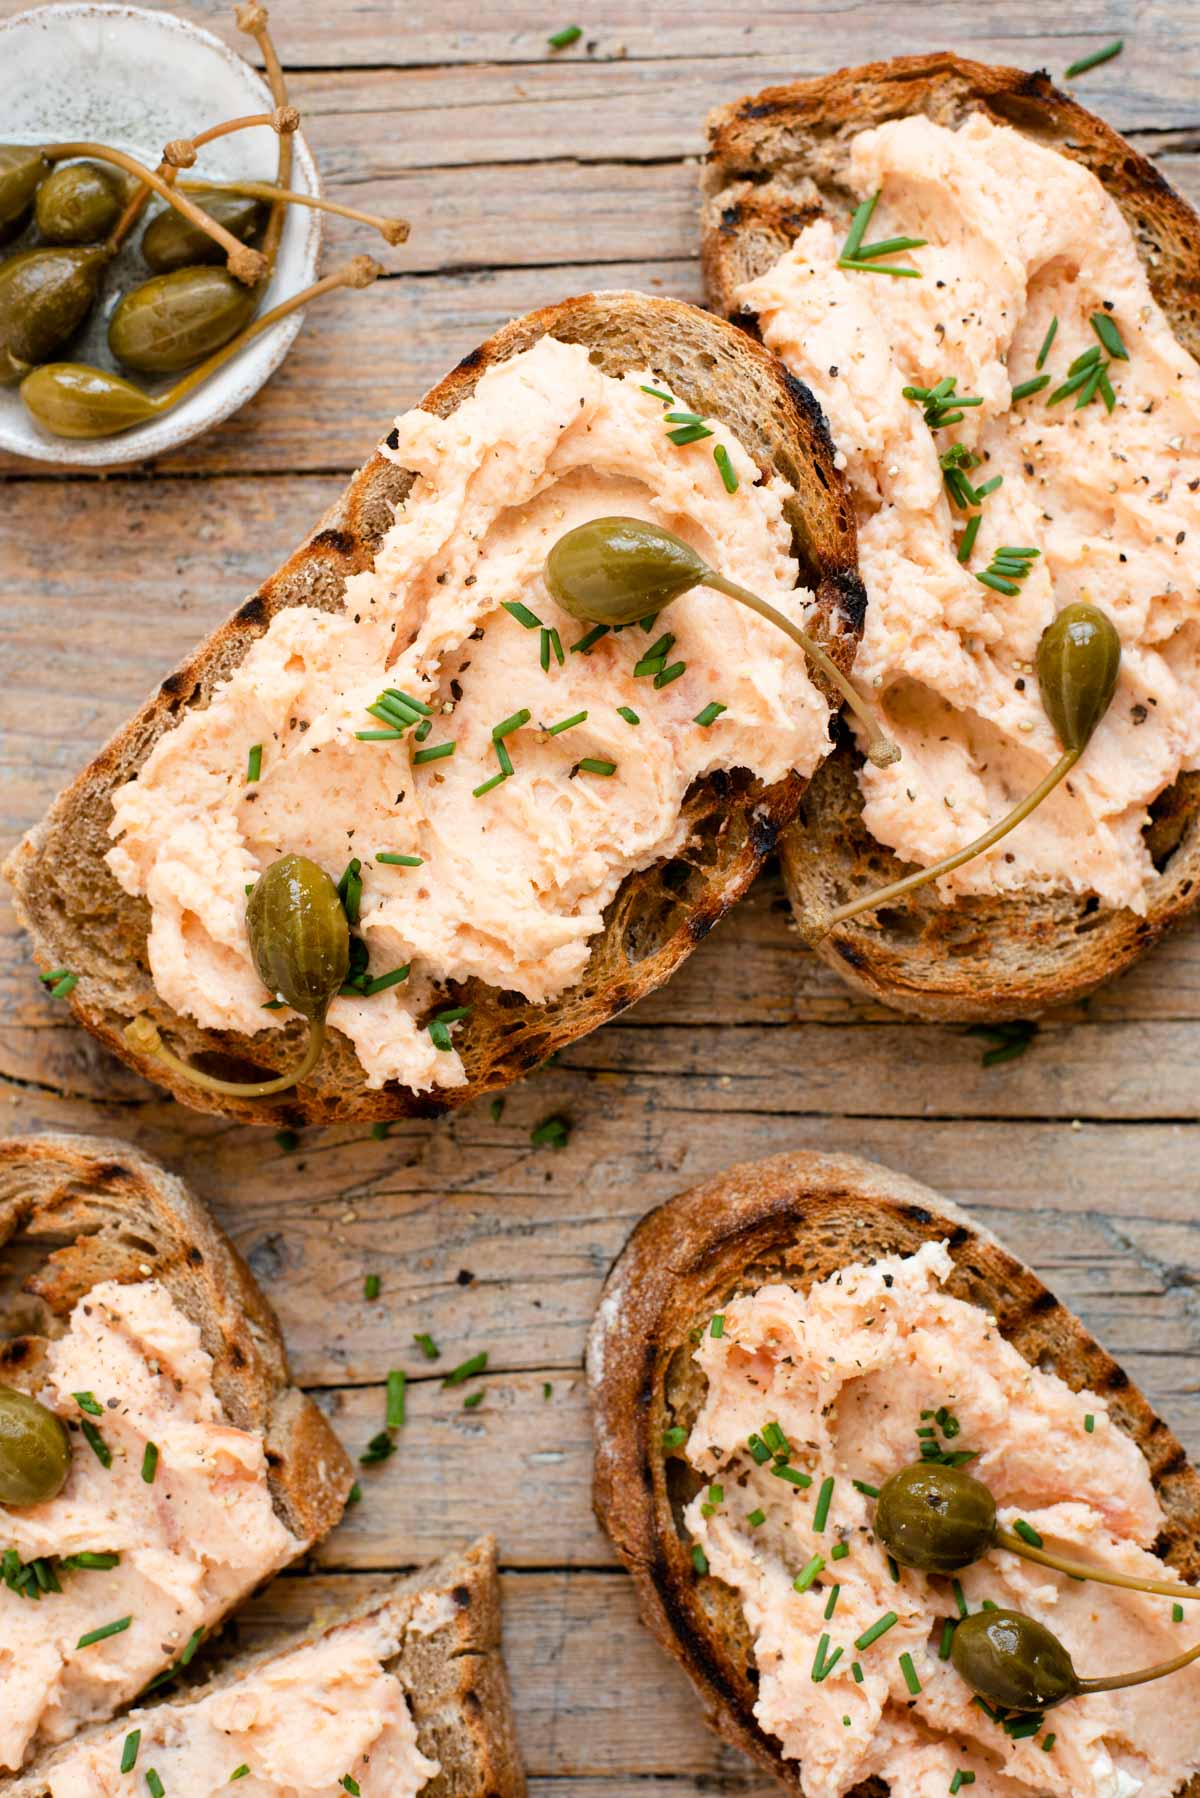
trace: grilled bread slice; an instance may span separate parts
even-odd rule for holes
[[[120,1763],[123,1743],[132,1728],[142,1729],[138,1768],[149,1768],[164,1722],[175,1739],[186,1738],[190,1711],[214,1693],[249,1682],[259,1670],[272,1673],[289,1653],[319,1641],[333,1639],[358,1623],[377,1620],[400,1639],[396,1652],[383,1664],[402,1684],[416,1728],[419,1752],[440,1765],[440,1771],[421,1788],[421,1798],[522,1798],[525,1788],[501,1649],[500,1603],[493,1539],[485,1538],[427,1568],[392,1583],[334,1619],[317,1622],[305,1633],[280,1637],[264,1650],[232,1655],[209,1683],[109,1724],[96,1726],[46,1755],[27,1773],[0,1784],[0,1798],[50,1798],[52,1772],[82,1741],[106,1751],[111,1746],[114,1767]],[[214,1784],[234,1770],[230,1767],[213,1768]]]
[[[202,707],[282,607],[301,604],[336,608],[348,574],[371,566],[374,552],[413,477],[376,452],[310,538],[160,689],[55,803],[14,852],[5,869],[42,967],[67,966],[80,977],[69,999],[77,1017],[109,1047],[190,1104],[257,1122],[290,1125],[435,1113],[504,1086],[661,984],[748,886],[799,804],[803,783],[794,776],[765,789],[745,775],[718,773],[695,784],[685,801],[690,837],[676,857],[629,876],[611,903],[583,977],[556,1000],[540,1006],[476,983],[456,984],[451,1002],[473,1007],[470,1032],[455,1044],[464,1060],[467,1083],[440,1095],[418,1095],[395,1084],[368,1091],[351,1044],[333,1032],[316,1070],[303,1086],[273,1100],[215,1099],[157,1064],[132,1057],[121,1031],[133,1014],[147,1011],[180,1052],[233,1079],[260,1078],[296,1064],[303,1024],[250,1037],[206,1031],[164,1006],[151,983],[147,954],[148,906],[124,893],[105,864],[113,790],[135,775],[150,749],[186,708]],[[444,417],[472,394],[482,373],[548,335],[589,346],[594,361],[608,374],[649,367],[692,409],[727,422],[766,473],[780,475],[794,492],[785,505],[803,578],[816,597],[815,629],[844,667],[851,663],[864,616],[852,514],[820,412],[804,389],[743,333],[689,305],[628,292],[581,296],[517,319],[474,351],[420,403]]]
[[[679,1516],[701,1481],[683,1461],[663,1450],[664,1432],[678,1425],[689,1431],[704,1399],[704,1379],[692,1359],[696,1339],[733,1297],[778,1280],[806,1290],[838,1269],[887,1255],[911,1255],[929,1241],[946,1240],[956,1267],[944,1290],[993,1314],[1001,1333],[1031,1365],[1056,1373],[1071,1387],[1104,1395],[1112,1422],[1137,1442],[1168,1522],[1155,1551],[1191,1582],[1200,1578],[1200,1479],[1179,1442],[1120,1368],[1034,1275],[963,1211],[907,1177],[854,1157],[800,1152],[740,1165],[670,1201],[641,1220],[611,1271],[589,1340],[588,1368],[596,1435],[594,1502],[598,1517],[635,1582],[643,1620],[665,1649],[683,1665],[704,1704],[711,1727],[802,1794],[802,1770],[755,1721],[756,1677],[753,1640],[735,1592],[710,1575],[697,1575]],[[877,1782],[857,1789],[850,1798],[883,1798]],[[1186,1787],[1186,1798],[1200,1798],[1199,1776]]]
[[[719,108],[709,119],[710,148],[704,181],[703,258],[710,303],[753,331],[754,318],[737,312],[735,290],[773,265],[809,222],[824,212],[847,222],[856,202],[846,184],[850,142],[857,133],[895,118],[922,113],[951,128],[978,111],[1083,164],[1097,176],[1125,215],[1147,269],[1150,287],[1182,345],[1200,357],[1200,221],[1154,166],[1101,120],[1058,91],[1045,75],[980,64],[943,53],[871,64],[772,89]],[[825,960],[859,990],[899,1009],[933,1020],[999,1021],[1080,998],[1129,964],[1195,903],[1200,893],[1200,773],[1186,773],[1156,802],[1146,838],[1156,870],[1145,917],[1070,893],[959,897],[945,904],[932,884],[822,936],[818,921],[837,905],[912,871],[865,830],[852,746],[848,742],[819,769],[780,845],[786,881],[799,926]]]
[[[100,1282],[136,1283],[151,1277],[163,1285],[176,1305],[200,1330],[203,1349],[212,1357],[212,1383],[228,1424],[263,1437],[271,1498],[276,1515],[307,1551],[340,1520],[354,1477],[348,1457],[319,1407],[292,1383],[277,1320],[241,1257],[184,1183],[123,1143],[90,1137],[56,1134],[0,1140],[0,1245],[5,1255],[5,1279],[0,1285],[0,1385],[36,1390],[46,1340],[60,1333],[74,1307]]]

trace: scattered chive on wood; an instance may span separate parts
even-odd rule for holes
[[[462,1384],[472,1377],[485,1371],[488,1364],[488,1351],[481,1351],[462,1363],[447,1374],[442,1381],[443,1388],[451,1388]]]
[[[381,1277],[376,1273],[369,1273],[364,1280],[364,1297],[369,1303],[377,1300],[380,1295],[381,1287]]]
[[[285,1129],[275,1133],[275,1141],[283,1153],[293,1153],[299,1145],[300,1141],[299,1135],[294,1131]]]
[[[386,1387],[386,1427],[390,1430],[397,1430],[404,1426],[406,1415],[406,1395],[407,1377],[403,1370],[393,1368],[387,1372]]]
[[[1073,62],[1065,71],[1064,79],[1072,79],[1118,56],[1124,50],[1124,38],[1117,38],[1107,45]]]
[[[560,1115],[553,1115],[532,1129],[530,1135],[531,1145],[535,1147],[549,1146],[555,1150],[560,1150],[566,1147],[570,1137],[570,1125],[567,1119]]]
[[[359,1457],[360,1465],[367,1466],[378,1464],[390,1458],[396,1451],[395,1441],[385,1429],[379,1432],[370,1439],[364,1451]]]
[[[496,1123],[500,1121],[505,1108],[505,1099],[502,1095],[492,1098],[489,1107],[489,1114],[492,1122]]]
[[[576,25],[569,25],[558,30],[548,37],[547,42],[551,48],[558,49],[568,47],[578,41],[583,35],[581,26]]]
[[[483,1402],[486,1395],[482,1389],[467,1396],[463,1401],[463,1408],[470,1410],[478,1408]]]
[[[440,1351],[433,1337],[428,1332],[414,1333],[413,1341],[419,1347],[424,1358],[431,1361],[439,1359]]]

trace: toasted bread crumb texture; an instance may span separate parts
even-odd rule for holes
[[[873,1531],[874,1503],[854,1481],[878,1490],[893,1473],[926,1455],[954,1457],[992,1490],[1003,1528],[1032,1528],[1057,1551],[1137,1578],[1163,1577],[1153,1547],[1165,1520],[1138,1447],[1110,1422],[1103,1399],[1028,1364],[980,1307],[941,1290],[954,1265],[943,1239],[911,1255],[852,1265],[807,1289],[772,1282],[731,1301],[692,1356],[706,1391],[689,1438],[676,1452],[704,1482],[684,1511],[684,1525],[713,1575],[735,1591],[752,1631],[760,1680],[755,1719],[800,1766],[808,1798],[839,1798],[869,1775],[883,1778],[893,1792],[944,1792],[959,1768],[974,1773],[977,1798],[1053,1792],[1081,1798],[1168,1798],[1200,1764],[1200,1667],[1164,1687],[1107,1694],[1065,1707],[1017,1741],[979,1709],[954,1666],[939,1653],[944,1622],[959,1615],[950,1583],[904,1568],[896,1578]],[[1169,1599],[1084,1585],[994,1550],[961,1572],[960,1589],[969,1612],[988,1602],[1039,1618],[1066,1645],[1077,1667],[1095,1675],[1168,1660],[1181,1649]],[[883,1634],[860,1645],[881,1618],[895,1617]]]
[[[360,932],[373,978],[409,968],[408,977],[376,994],[335,998],[328,1020],[352,1041],[370,1087],[394,1080],[417,1092],[466,1084],[465,1068],[450,1036],[425,1027],[445,984],[475,979],[541,1005],[579,981],[610,903],[625,877],[679,851],[689,834],[683,799],[695,780],[737,766],[766,784],[812,773],[828,749],[828,703],[809,678],[805,659],[773,625],[706,589],[683,595],[662,616],[599,640],[552,600],[542,577],[545,557],[564,532],[603,515],[640,516],[684,534],[711,564],[803,622],[812,600],[798,582],[782,479],[766,478],[730,430],[715,422],[698,441],[674,443],[649,367],[616,378],[593,365],[586,347],[547,337],[487,373],[449,419],[418,409],[396,420],[386,454],[416,477],[369,570],[350,578],[339,610],[297,606],[279,613],[205,710],[190,712],[160,739],[136,778],[115,793],[109,864],[126,890],[150,899],[149,963],[160,997],[207,1028],[278,1032],[296,1021],[290,1010],[268,1010],[246,932],[247,889],[280,853],[303,853],[338,880],[352,856],[361,860]],[[727,492],[713,447],[722,447],[737,484]],[[470,1018],[454,1025],[455,1040],[472,1033]],[[247,778],[248,746],[260,751]]]
[[[1168,566],[1195,553],[1195,529],[1184,516],[1159,533],[1158,512],[1195,506],[1182,463],[1196,460],[1194,405],[1188,404],[1190,434],[1158,425],[1182,387],[1193,388],[1200,329],[1195,297],[1196,217],[1151,164],[1107,126],[1037,76],[939,54],[853,68],[741,100],[711,115],[703,255],[711,297],[726,313],[800,241],[841,243],[853,208],[898,145],[1021,140],[1020,166],[1035,170],[1030,204],[1007,231],[996,230],[1016,195],[1001,182],[980,211],[989,157],[953,171],[963,235],[956,249],[945,233],[947,180],[937,180],[935,206],[908,164],[891,169],[867,237],[928,236],[931,245],[885,259],[915,266],[968,252],[989,258],[985,295],[926,320],[929,280],[841,272],[878,345],[878,314],[907,321],[896,350],[933,371],[923,388],[956,373],[959,392],[986,400],[954,425],[928,431],[919,406],[898,397],[874,410],[923,453],[885,460],[883,442],[867,444],[861,466],[877,484],[941,477],[930,460],[956,440],[991,449],[993,463],[968,471],[977,486],[1004,467],[1004,486],[985,497],[969,575],[962,573],[945,511],[909,595],[932,587],[951,624],[878,645],[875,672],[897,672],[898,728],[915,712],[924,740],[947,735],[932,757],[938,780],[927,788],[871,779],[874,824],[920,860],[933,859],[905,832],[912,813],[930,825],[929,843],[962,841],[1027,786],[1054,746],[1027,747],[1042,729],[1029,672],[1006,665],[1004,644],[987,642],[999,621],[1035,639],[1043,577],[1037,571],[1005,595],[976,583],[995,547],[1038,547],[1062,566],[1057,580],[1114,611],[1127,635],[1126,671],[1105,731],[1122,745],[1115,806],[1099,798],[1100,829],[1086,866],[1056,887],[1049,867],[1058,850],[1035,819],[966,877],[1001,889],[943,897],[929,887],[821,938],[820,919],[836,905],[911,870],[863,821],[863,795],[844,747],[825,763],[805,797],[801,821],[780,846],[797,918],[828,961],[861,990],[925,1017],[975,1019],[1023,1016],[1085,992],[1129,962],[1193,902],[1200,887],[1200,778],[1169,773],[1195,759],[1193,698],[1182,729],[1162,733],[1150,759],[1137,734],[1194,676],[1196,623],[1183,618],[1191,591]],[[1080,389],[1048,408],[1075,355],[1100,346],[1089,315],[1123,296],[1106,290],[1109,269],[1130,297],[1128,338],[1152,342],[1111,365],[1109,379],[1150,382],[1154,413],[1106,412],[1101,392],[1076,414]],[[1020,380],[1032,377],[1045,329],[1056,312],[1061,323],[1044,368],[1052,383],[1017,403],[1018,437],[990,444],[986,418]],[[1166,484],[1138,456],[1109,468],[1117,441],[1107,427],[1151,433],[1151,460],[1175,471]],[[902,565],[877,487],[865,506],[885,571]],[[1085,786],[1045,813],[1064,834],[1080,807],[1095,809],[1094,778],[1084,763]],[[1072,165],[1064,181],[1079,198],[1048,210],[1035,171]],[[1095,245],[1119,232],[1118,212],[1141,263],[1136,270],[1123,251],[1097,273]],[[849,390],[844,357],[822,361],[824,399],[835,410]],[[1055,446],[1055,504],[1044,504],[1038,464],[1020,453],[1028,436],[1039,457]],[[948,707],[945,730],[929,731],[933,691],[968,694],[970,712]],[[1059,256],[1024,258],[1039,221],[1062,236]],[[954,352],[980,371],[973,386],[927,331],[942,323]],[[1086,207],[1097,231],[1073,250],[1066,242]],[[1077,490],[1068,525],[1057,492],[1064,479]],[[1145,826],[1145,803],[1160,775],[1167,781]],[[867,436],[850,418],[837,431],[855,443]],[[1007,332],[1016,340],[1010,363],[999,363]],[[1161,385],[1177,361],[1186,380]],[[1004,781],[995,783],[996,752],[1003,751]]]
[[[356,477],[310,541],[217,632],[78,778],[8,861],[7,872],[42,966],[70,965],[80,977],[68,1001],[78,1017],[111,1048],[189,1103],[259,1122],[293,1126],[338,1118],[379,1119],[442,1109],[503,1086],[663,982],[749,884],[799,802],[803,781],[794,775],[765,787],[745,771],[716,771],[695,783],[685,799],[682,837],[677,853],[627,878],[608,907],[583,973],[559,998],[537,1005],[472,978],[443,996],[445,1007],[472,1006],[469,1035],[455,1038],[466,1082],[424,1097],[396,1083],[369,1090],[353,1045],[336,1030],[305,1087],[273,1100],[218,1099],[132,1054],[121,1032],[131,1015],[147,1010],[179,1052],[239,1079],[278,1071],[296,1062],[303,1030],[206,1031],[162,1003],[149,976],[147,903],[124,893],[106,864],[112,793],[136,774],[156,741],[185,711],[203,708],[282,608],[303,605],[337,613],[349,576],[367,570],[413,479],[379,453]],[[856,571],[853,515],[821,416],[811,397],[744,333],[680,302],[617,293],[585,295],[514,321],[472,354],[423,401],[423,411],[448,419],[475,390],[484,373],[546,337],[586,346],[593,366],[612,376],[646,368],[685,408],[727,427],[766,479],[777,475],[787,486],[783,507],[802,584],[815,596],[814,630],[843,668],[849,667],[862,624],[863,599]]]
[[[953,1410],[968,1437],[964,1408],[1000,1406],[1006,1429],[1036,1407],[1034,1369],[1051,1382],[1059,1433],[1037,1426],[1010,1442],[1017,1483],[997,1488],[1002,1504],[1058,1506],[1057,1441],[1089,1412],[1097,1419],[1077,1462],[1082,1495],[1111,1536],[1105,1552],[1164,1562],[1189,1582],[1200,1576],[1200,1481],[1177,1441],[1120,1369],[1034,1276],[954,1206],[911,1180],[851,1157],[799,1153],[736,1168],[654,1211],[639,1225],[612,1271],[589,1343],[588,1365],[596,1422],[596,1514],[635,1578],[643,1619],[696,1684],[714,1727],[800,1794],[840,1790],[807,1781],[805,1768],[761,1722],[756,1707],[777,1681],[811,1677],[811,1667],[756,1655],[755,1638],[770,1622],[760,1601],[765,1569],[794,1550],[781,1536],[778,1507],[747,1496],[739,1484],[745,1446],[718,1508],[703,1517],[713,1476],[690,1463],[713,1431],[723,1447],[727,1389],[709,1388],[726,1337],[711,1338],[713,1315],[724,1316],[736,1357],[742,1317],[755,1318],[753,1295],[769,1287],[781,1292],[771,1329],[785,1334],[814,1307],[832,1311],[843,1299],[835,1282],[854,1266],[869,1268],[863,1293],[905,1263],[926,1273],[913,1297],[933,1315],[961,1302],[979,1339],[994,1331],[1003,1351],[984,1345]],[[886,1287],[879,1302],[819,1333],[821,1341],[798,1346],[802,1370],[776,1398],[810,1408],[817,1452],[832,1426],[819,1413],[831,1392],[838,1425],[867,1405],[847,1439],[854,1455],[880,1472],[901,1449],[941,1384],[936,1344],[928,1331],[909,1338],[906,1317],[889,1314]],[[821,1570],[822,1594],[787,1592],[789,1626],[829,1634],[831,1652],[856,1564],[880,1570],[842,1478],[838,1467],[824,1530],[814,1528],[824,1475],[790,1500],[817,1550],[848,1526],[849,1556]],[[868,1766],[852,1776],[852,1798],[910,1798],[944,1790],[941,1747],[923,1776],[892,1783]],[[897,1369],[885,1355],[859,1389],[857,1370],[845,1366],[867,1312],[887,1318]],[[841,1656],[831,1680],[856,1659],[905,1705],[914,1700],[888,1642],[900,1624],[869,1649]],[[1055,1772],[1057,1748],[1047,1754],[1035,1744],[1022,1781],[988,1788],[1004,1793],[1089,1791]],[[1031,1607],[1064,1603],[1056,1575],[1041,1581],[995,1556],[997,1581],[1016,1581]],[[693,1528],[714,1531],[714,1569],[726,1545],[730,1582],[693,1564]],[[776,1373],[775,1348],[751,1343],[737,1377],[758,1366],[767,1381]],[[765,1408],[751,1429],[779,1421],[791,1448],[807,1433],[803,1416],[787,1424]],[[835,1725],[872,1701],[849,1674],[858,1700],[835,1705]],[[888,1595],[898,1590],[885,1573],[878,1614],[907,1608]],[[908,1367],[919,1401],[912,1415],[901,1369]],[[1200,1775],[1180,1782],[1180,1798],[1200,1795]],[[1109,1610],[1107,1593],[1092,1606],[1123,1620],[1123,1597]],[[834,1582],[844,1586],[831,1619],[823,1617]],[[1092,1633],[1098,1659],[1121,1649]],[[919,1575],[902,1574],[902,1593],[928,1585]],[[893,1378],[905,1387],[901,1416],[895,1417]],[[762,1567],[742,1558],[737,1539],[748,1540]],[[788,1481],[756,1472],[750,1479],[784,1489]],[[988,1597],[981,1570],[964,1584]],[[1092,1453],[1101,1455],[1114,1487],[1105,1486]],[[874,1325],[860,1333],[870,1364]],[[932,1701],[943,1684],[936,1665],[929,1686]],[[1129,1473],[1131,1447],[1145,1467]],[[822,1682],[802,1699],[821,1703]]]
[[[860,200],[879,193],[868,234],[877,241],[909,234],[926,242],[880,261],[916,271],[916,279],[839,266],[847,219],[815,220],[769,272],[737,289],[737,302],[757,316],[764,341],[817,393],[844,458],[858,511],[860,563],[871,602],[855,676],[878,698],[904,759],[893,767],[861,769],[865,826],[906,861],[927,864],[964,847],[1036,785],[1062,754],[1033,670],[1039,638],[1058,610],[1078,600],[1101,605],[1119,629],[1124,657],[1116,697],[1069,781],[998,847],[942,879],[941,894],[1067,890],[1142,912],[1155,871],[1143,835],[1149,805],[1200,757],[1200,373],[1153,299],[1129,226],[1094,174],[1057,152],[975,114],[954,131],[921,116],[891,122],[851,139],[848,181]],[[905,389],[925,394],[952,378],[956,391],[935,411]],[[1036,373],[1051,329],[1042,391],[1012,399]],[[1079,360],[1085,385],[1056,400]],[[1110,355],[1092,321],[1098,317],[1120,355]]]

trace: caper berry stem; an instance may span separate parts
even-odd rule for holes
[[[298,205],[338,216],[375,228],[391,246],[401,244],[407,240],[411,228],[407,220],[391,219],[365,212],[319,196],[281,188],[268,183],[249,181],[212,181],[183,181],[178,184],[185,191],[216,191]]]
[[[877,721],[848,678],[820,645],[781,611],[749,590],[710,569],[700,583],[736,599],[776,626],[792,639],[838,690],[868,733],[868,758],[877,766],[891,765],[900,759],[900,748],[882,732]]]
[[[146,1014],[141,1014],[127,1025],[123,1033],[128,1044],[136,1053],[155,1058],[193,1085],[221,1095],[254,1098],[270,1096],[292,1088],[306,1078],[319,1060],[324,1044],[326,1029],[324,1018],[311,1018],[309,1036],[302,1059],[291,1072],[265,1081],[244,1083],[225,1080],[193,1067],[165,1046],[157,1026]]]
[[[163,162],[179,169],[192,167],[201,148],[224,137],[247,129],[269,126],[281,136],[293,134],[300,125],[300,115],[293,106],[278,106],[273,112],[242,116],[213,125],[190,139],[174,139],[164,147]]]
[[[43,155],[52,162],[78,158],[91,158],[117,166],[136,177],[217,242],[225,252],[230,273],[250,286],[260,279],[267,266],[262,253],[240,242],[200,208],[175,189],[174,184],[123,151],[92,142],[78,141],[43,146]]]
[[[895,900],[948,873],[990,849],[1034,811],[1074,767],[1082,753],[1082,749],[1072,749],[1065,752],[1036,788],[1003,818],[978,837],[951,855],[893,883],[863,895],[833,911],[822,922],[819,933],[823,936],[842,922]]]
[[[1100,1568],[1032,1546],[1008,1530],[998,1527],[994,1531],[993,1545],[1015,1554],[1026,1560],[1060,1571],[1073,1579],[1091,1581],[1130,1590],[1138,1590],[1181,1600],[1200,1600],[1200,1588],[1164,1581],[1149,1580]]]
[[[240,4],[234,8],[237,27],[253,38],[263,59],[269,85],[277,110],[290,106],[286,79],[269,30],[269,14],[264,6],[253,4]],[[286,203],[277,199],[273,205],[263,237],[262,249],[268,268],[273,271],[286,218]],[[281,191],[289,187],[293,168],[293,147],[290,133],[281,133],[279,139],[276,184]]]
[[[1106,1691],[1117,1690],[1152,1682],[1182,1670],[1200,1659],[1200,1642],[1189,1650],[1170,1660],[1127,1674],[1078,1680],[1078,1692],[1080,1696]]]

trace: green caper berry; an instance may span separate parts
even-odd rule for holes
[[[0,386],[18,384],[34,365],[44,361],[77,329],[93,305],[108,258],[106,250],[95,247],[58,247],[22,251],[0,266]]]
[[[551,596],[569,615],[584,621],[611,626],[629,624],[661,608],[675,598],[704,581],[710,571],[690,545],[664,529],[631,517],[598,517],[567,532],[554,545],[546,559],[544,577]]]
[[[1085,601],[1066,605],[1043,634],[1037,651],[1036,668],[1042,702],[1065,751],[1082,752],[1111,703],[1120,667],[1121,643],[1115,627],[1104,612]]]
[[[252,955],[263,985],[310,1021],[321,1019],[345,980],[349,965],[349,932],[345,912],[333,881],[326,872],[306,857],[290,854],[272,863],[256,881],[245,909]]]
[[[120,362],[142,374],[157,375],[181,372],[222,346],[244,328],[257,310],[258,295],[222,267],[191,267],[159,275],[125,293],[113,312],[108,331],[109,347]]]
[[[65,1427],[54,1413],[25,1392],[0,1385],[0,1504],[24,1507],[45,1502],[61,1491],[71,1464],[71,1450]]]
[[[124,205],[126,186],[117,170],[91,161],[59,164],[40,184],[35,199],[35,219],[41,236],[53,244],[95,244],[107,236],[120,216]]]

